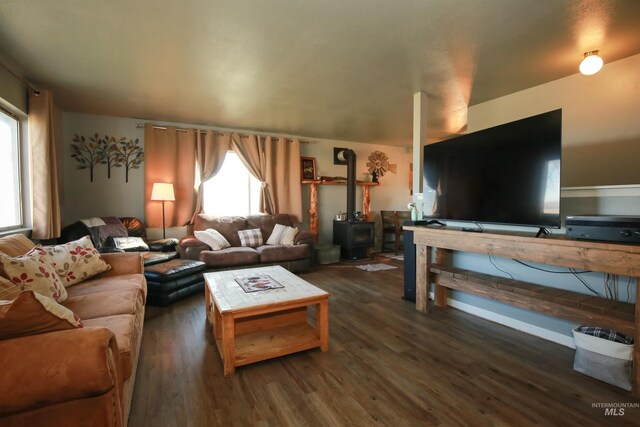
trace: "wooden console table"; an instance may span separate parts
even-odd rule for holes
[[[493,231],[481,233],[462,231],[458,229],[417,226],[404,227],[413,231],[416,248],[416,310],[427,313],[429,309],[428,300],[430,284],[435,283],[434,304],[438,307],[447,307],[447,288],[470,293],[526,309],[569,320],[612,329],[635,337],[633,382],[635,396],[640,395],[640,326],[640,305],[618,302],[579,293],[474,272],[451,267],[449,259],[451,251],[464,251],[570,268],[635,277],[637,294],[640,295],[640,246],[571,240],[558,236],[550,235],[543,238],[536,238],[532,235],[502,233]],[[430,247],[435,248],[435,260],[431,259]]]
[[[318,211],[317,202],[317,185],[342,185],[346,186],[346,181],[302,180],[301,184],[308,184],[310,187],[310,207],[309,211],[310,217],[310,233],[312,234],[313,238],[317,240],[319,233]],[[370,187],[375,186],[380,186],[379,182],[356,181],[356,185],[361,186],[362,188],[362,198],[363,204],[362,213],[365,218],[369,219],[370,215]]]

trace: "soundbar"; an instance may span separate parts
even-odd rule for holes
[[[579,216],[567,216],[565,221],[566,235],[574,239],[603,241],[640,244],[640,216],[615,216],[593,215],[584,215]]]

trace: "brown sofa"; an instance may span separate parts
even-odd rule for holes
[[[295,273],[306,271],[309,267],[314,248],[314,241],[311,234],[305,231],[299,231],[294,241],[294,245],[265,245],[276,224],[288,226],[293,226],[290,216],[286,214],[238,216],[217,217],[201,214],[196,217],[191,230],[191,234],[181,239],[180,244],[186,258],[205,262],[208,270],[224,270],[265,265],[280,265]],[[208,246],[194,237],[193,230],[205,230],[210,228],[214,229],[224,236],[231,246],[222,250],[214,251]],[[238,230],[261,229],[264,244],[256,248],[242,247],[238,234]]]
[[[88,280],[67,288],[68,298],[62,304],[75,313],[84,322],[85,328],[65,330],[0,340],[0,426],[25,426],[29,425],[52,426],[126,426],[130,408],[142,334],[147,290],[143,270],[142,258],[139,253],[114,253],[101,255],[112,268]],[[24,236],[15,235],[0,238],[0,251],[12,256],[24,254],[35,245]]]

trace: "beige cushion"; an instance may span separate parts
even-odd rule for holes
[[[216,230],[212,229],[206,229],[208,230],[200,231],[196,230],[194,233],[195,237],[199,240],[211,247],[211,250],[220,250],[231,246],[225,237]]]
[[[285,226],[281,224],[276,224],[271,234],[267,240],[266,245],[293,245],[295,237],[298,233],[298,229],[294,227]]]
[[[21,291],[31,290],[45,296],[53,299],[58,302],[64,301],[67,297],[66,291],[49,257],[41,246],[36,246],[24,255],[16,257],[11,257],[0,252],[0,275],[9,280],[19,287]]]
[[[123,314],[92,319],[88,319],[83,322],[86,327],[105,327],[111,330],[115,336],[120,356],[120,366],[125,380],[131,376],[139,347],[139,342],[142,331],[142,317],[129,314]]]
[[[84,320],[108,316],[124,314],[134,314],[143,309],[145,301],[143,290],[138,288],[125,288],[115,291],[107,291],[71,296],[63,303],[65,307],[72,311],[79,317]]]
[[[147,287],[145,278],[143,274],[121,274],[117,276],[112,276],[93,278],[67,289],[69,298],[76,296],[83,295],[106,292],[119,292],[125,289],[137,289],[142,292],[143,302],[146,298]]]
[[[13,301],[4,301],[0,303],[0,339],[4,339],[68,329],[80,328],[84,326],[78,317],[71,311],[51,299],[31,291],[24,291]]]
[[[57,273],[65,287],[71,286],[88,279],[100,273],[111,269],[111,266],[104,261],[94,246],[88,235],[78,240],[59,245],[43,247],[49,257],[54,265]]]

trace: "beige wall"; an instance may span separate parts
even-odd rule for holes
[[[2,67],[0,67],[0,99],[5,103],[10,105],[23,114],[27,114],[27,87],[21,82]]]
[[[559,108],[563,108],[563,168],[562,187],[634,184],[640,183],[640,169],[637,165],[640,158],[640,54],[605,65],[599,73],[592,76],[574,75],[470,107],[468,111],[468,133]]]
[[[381,186],[371,188],[371,210],[375,215],[378,222],[381,210],[407,210],[407,205],[411,200],[409,185],[409,166],[412,160],[410,147],[399,147],[330,140],[315,140],[307,144],[301,144],[301,156],[316,157],[318,176],[339,176],[346,177],[347,173],[346,165],[333,165],[333,147],[340,147],[353,149],[357,156],[356,169],[356,179],[370,181],[371,177],[368,173],[366,166],[368,156],[375,151],[383,151],[388,157],[391,164],[397,164],[397,174],[387,172],[380,180]],[[318,205],[320,236],[320,243],[331,243],[333,218],[340,211],[346,211],[346,186],[326,186],[318,187]],[[309,189],[306,184],[303,188],[303,222],[308,228]],[[356,193],[356,210],[362,210],[362,190],[358,186]],[[380,236],[378,231],[378,246],[380,242]]]
[[[64,112],[62,119],[63,124],[62,155],[63,175],[62,218],[63,226],[81,219],[96,216],[133,216],[143,219],[144,172],[142,168],[131,170],[129,174],[129,182],[125,183],[124,168],[112,168],[110,180],[107,176],[106,167],[102,165],[96,166],[94,172],[94,182],[90,181],[89,171],[78,169],[78,162],[71,158],[71,143],[75,134],[83,135],[88,138],[97,132],[101,136],[107,135],[116,137],[137,138],[143,141],[143,129],[135,128],[139,120]]]
[[[95,216],[134,216],[142,219],[144,215],[144,173],[142,168],[130,171],[129,183],[125,183],[123,169],[112,169],[112,177],[108,180],[105,166],[97,166],[94,175],[94,181],[90,182],[88,170],[79,170],[77,162],[70,157],[70,145],[75,133],[88,137],[96,132],[118,137],[139,138],[143,143],[144,131],[135,126],[142,120],[64,112],[62,119],[63,125],[62,152],[63,178],[62,214],[64,226],[79,219]],[[327,140],[313,140],[300,146],[302,156],[316,157],[319,175],[336,176],[346,176],[346,166],[333,165],[333,147],[343,147],[353,149],[357,155],[357,180],[371,180],[366,170],[367,157],[375,150],[386,152],[392,164],[397,164],[397,174],[388,173],[380,179],[382,185],[371,189],[371,210],[379,216],[379,210],[405,210],[410,199],[409,190],[409,164],[411,160],[410,148],[406,148]],[[346,210],[346,186],[324,186],[319,190],[320,240],[329,243],[332,239],[332,219],[337,212]],[[308,229],[309,187],[303,185],[303,228]],[[358,189],[357,209],[361,210],[361,193]],[[172,124],[181,127],[190,127],[184,124],[156,122],[160,124]],[[178,236],[182,231],[177,229],[167,233]],[[300,136],[303,141],[310,140]],[[153,236],[156,230],[150,230]]]

